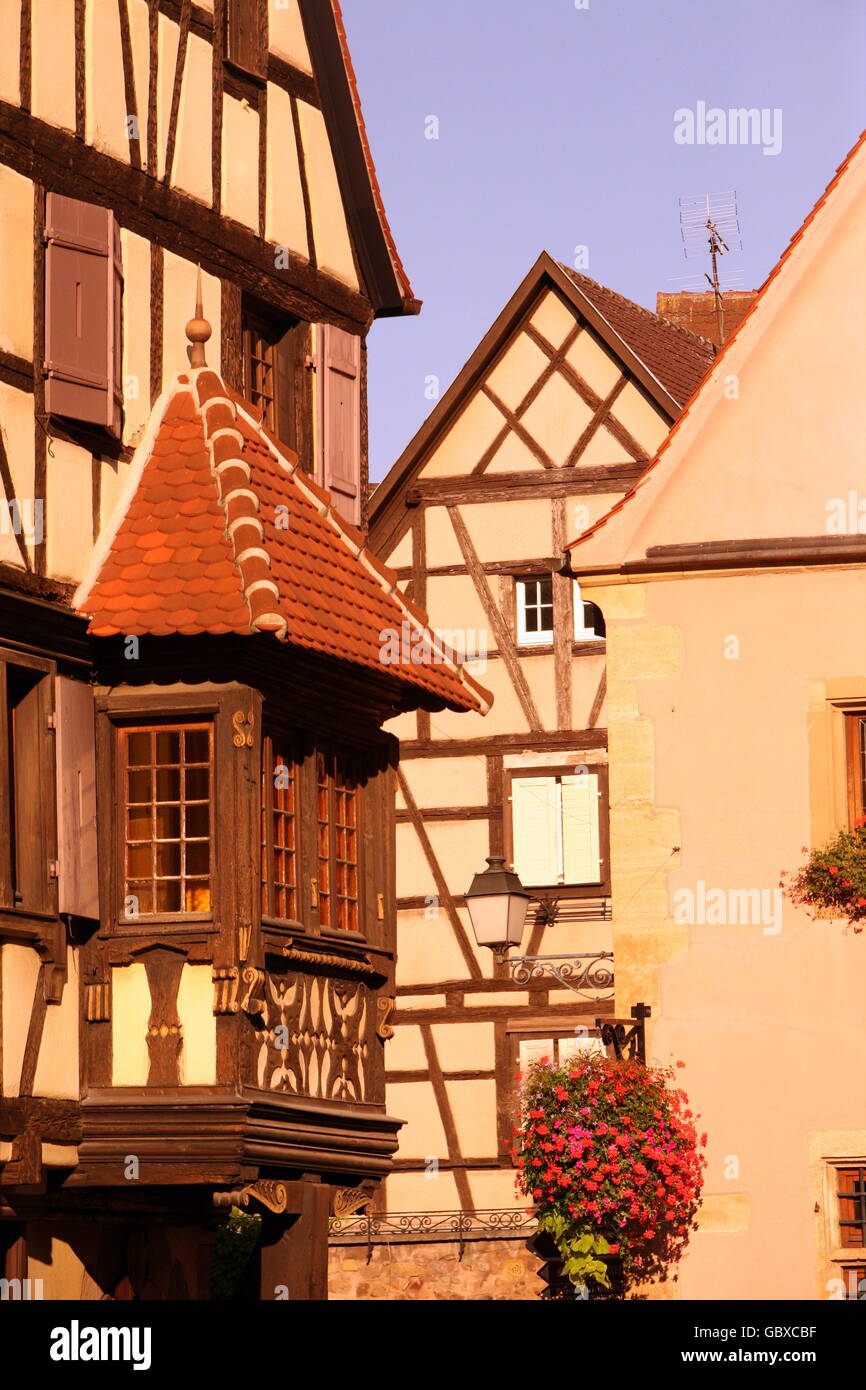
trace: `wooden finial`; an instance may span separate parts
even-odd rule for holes
[[[191,345],[188,351],[190,363],[193,368],[206,367],[206,361],[204,344],[210,339],[212,332],[211,326],[203,315],[201,270],[197,267],[197,276],[195,317],[186,324],[186,335]]]

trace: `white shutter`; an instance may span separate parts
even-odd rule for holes
[[[512,794],[513,865],[524,886],[547,886],[556,884],[559,878],[559,835],[557,825],[557,785],[555,777],[513,778]]]
[[[565,884],[585,884],[598,882],[601,878],[599,835],[599,775],[591,773],[562,776],[562,803],[564,878]]]
[[[524,1039],[519,1042],[519,1071],[524,1074],[530,1064],[546,1058],[552,1062],[554,1061],[554,1039],[533,1039]]]
[[[580,1035],[570,1037],[562,1037],[558,1039],[559,1049],[559,1061],[564,1062],[582,1056],[604,1053],[600,1037]]]

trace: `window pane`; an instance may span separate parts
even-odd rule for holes
[[[180,844],[176,842],[168,842],[163,844],[158,844],[156,850],[156,873],[159,878],[179,876],[181,867]]]
[[[206,800],[209,795],[209,771],[206,767],[186,769],[184,776],[185,786],[185,800],[190,801]]]
[[[129,771],[128,776],[128,802],[133,803],[149,802],[152,796],[151,785],[151,774],[149,769],[141,771]]]
[[[180,911],[181,895],[181,884],[179,880],[172,880],[158,881],[156,887],[155,909],[157,913],[176,913]]]
[[[156,773],[156,800],[163,802],[180,802],[180,769],[159,769]]]
[[[209,841],[194,841],[188,843],[186,849],[186,870],[189,875],[197,877],[202,877],[207,875],[209,868],[210,850]]]
[[[180,805],[160,804],[156,808],[155,820],[156,826],[156,840],[180,840],[181,810]]]
[[[161,730],[156,732],[156,763],[161,765],[170,764],[178,764],[180,760],[180,737],[179,732],[171,730]]]
[[[190,838],[200,838],[209,836],[210,816],[210,807],[209,803],[186,806],[185,817],[186,835]]]
[[[210,739],[208,730],[189,730],[184,734],[185,760],[186,764],[193,763],[205,764],[209,762],[210,750]]]
[[[130,733],[127,737],[127,765],[137,767],[148,765],[151,761],[151,736],[149,732]]]

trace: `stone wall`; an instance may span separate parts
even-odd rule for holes
[[[537,1299],[545,1284],[538,1278],[539,1261],[526,1251],[524,1239],[467,1241],[460,1260],[460,1246],[456,1241],[374,1245],[369,1265],[366,1245],[330,1246],[329,1298],[336,1301],[358,1300],[367,1301],[466,1300],[529,1301]]]

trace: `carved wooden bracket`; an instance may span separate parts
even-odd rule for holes
[[[215,1192],[213,1196],[214,1205],[218,1208],[229,1208],[233,1206],[245,1209],[254,1203],[275,1214],[281,1214],[288,1211],[295,1184],[290,1185],[274,1180],[261,1179],[240,1189],[236,1189],[226,1192]]]
[[[240,1004],[240,1008],[249,1015],[258,1015],[262,1013],[265,1007],[264,989],[265,977],[265,971],[248,965],[242,972],[242,978],[246,987],[246,993]]]
[[[252,710],[245,713],[242,709],[232,713],[232,724],[235,731],[233,738],[233,745],[239,749],[253,746],[253,738],[254,718]]]
[[[394,1028],[388,1021],[396,1006],[396,997],[381,997],[377,998],[377,1009],[379,1017],[376,1029],[377,1036],[383,1040],[387,1040],[394,1036]]]
[[[373,1184],[361,1184],[360,1186],[351,1188],[337,1188],[333,1190],[332,1205],[332,1214],[334,1218],[345,1218],[354,1214],[369,1203],[373,1195]]]
[[[238,1012],[239,1006],[237,999],[239,984],[239,971],[237,966],[221,967],[213,966],[212,977],[214,989],[213,1014],[218,1015],[234,1014]]]

